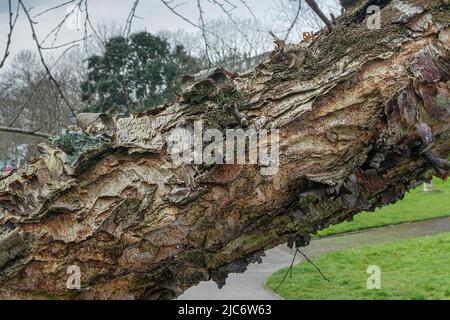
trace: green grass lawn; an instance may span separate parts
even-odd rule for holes
[[[450,216],[450,182],[434,178],[433,182],[437,191],[430,193],[424,193],[422,185],[406,194],[403,200],[391,205],[378,209],[374,212],[364,212],[359,214],[354,217],[354,221],[350,222],[344,222],[330,227],[319,232],[317,236],[321,237],[341,233],[383,226],[429,219],[446,216]]]
[[[441,299],[450,300],[450,233],[439,235],[392,242],[384,244],[357,248],[334,252],[312,259],[330,281],[326,282],[310,263],[305,262],[295,265],[291,278],[288,276],[276,293],[287,299],[427,299]],[[381,270],[381,289],[368,290],[366,284],[369,274],[365,273],[369,265],[378,265]],[[267,285],[273,290],[277,287],[287,271],[286,267],[274,273],[267,281]]]

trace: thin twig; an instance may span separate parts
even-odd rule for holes
[[[297,248],[297,251],[312,265],[321,275],[327,282],[331,282],[330,281],[321,271],[305,254]]]
[[[25,13],[28,20],[32,32],[32,36],[35,43],[37,47],[38,53],[42,64],[45,70],[49,77],[49,80],[54,83],[58,92],[65,103],[71,112],[74,117],[76,114],[72,107],[70,103],[65,96],[62,90],[57,81],[53,76],[51,73],[50,69],[45,61],[42,51],[42,47],[41,44],[38,39],[37,36],[34,26],[35,22],[32,19],[30,15],[28,10],[24,4],[22,0],[18,0],[20,5]]]
[[[335,15],[332,13],[330,13],[332,23],[335,25],[337,24],[337,21]]]
[[[80,10],[81,9],[81,5],[83,0],[80,0],[77,4],[73,6],[73,7],[53,29],[45,36],[41,43],[42,44],[44,44],[51,35],[53,34],[53,38],[52,45],[53,46],[57,39],[60,32],[62,28],[66,22],[74,13],[76,9]],[[78,11],[77,14],[78,16]]]
[[[205,52],[208,52],[208,54],[205,54],[206,57],[208,61],[208,63],[211,67],[212,63],[209,55],[209,50],[210,52],[211,48],[208,43],[206,36],[206,34],[210,34],[215,37],[215,38],[220,40],[230,49],[231,49],[223,39],[218,34],[207,28],[206,28],[205,24],[201,25],[198,24],[185,17],[185,16],[179,13],[176,9],[178,7],[182,5],[186,4],[186,2],[173,5],[172,4],[173,0],[160,0],[171,12],[192,26],[200,30],[202,34],[203,39],[205,43],[206,49],[205,47]],[[200,10],[200,14],[203,18],[203,12],[204,11]]]
[[[34,136],[47,139],[52,137],[52,135],[34,130],[30,130],[17,128],[6,127],[4,126],[0,126],[0,132],[16,133],[21,134]]]
[[[288,29],[284,39],[285,42],[287,40],[290,34],[298,19],[301,11],[301,0],[298,0],[298,6],[295,17],[294,18],[291,24]]]
[[[170,11],[183,20],[189,24],[199,29],[202,27],[188,19],[184,16],[175,10],[175,8],[178,6],[171,6],[170,3],[171,1],[164,0],[160,0]]]
[[[276,292],[281,286],[285,281],[288,275],[292,276],[293,269],[297,253],[300,253],[305,259],[308,262],[314,267],[327,282],[331,282],[330,281],[321,271],[304,253],[297,248],[294,254],[294,256],[289,268],[285,274],[283,278],[274,291]]]
[[[136,10],[139,3],[139,0],[135,0],[131,9],[128,17],[123,31],[125,36],[126,37],[128,38],[131,31],[133,19],[136,17]]]
[[[212,66],[212,63],[209,56],[209,45],[206,36],[206,28],[204,19],[203,14],[203,12],[200,0],[197,0],[197,5],[199,12],[199,18],[201,25],[202,36],[204,40],[205,48],[205,52],[206,58],[210,67]]]
[[[48,47],[42,46],[41,45],[41,50],[51,50],[60,49],[68,46],[71,45],[88,40],[90,38],[88,35],[87,37],[83,37],[83,38],[71,41],[55,46]]]
[[[11,0],[8,0],[9,10],[9,31],[7,37],[6,46],[4,54],[2,59],[0,63],[0,69],[3,67],[6,60],[9,55],[9,50],[11,43],[12,36],[19,14],[19,4],[17,7],[16,13],[14,18],[14,12],[13,14]]]
[[[236,29],[244,38],[247,43],[250,47],[252,49],[253,49],[253,45],[249,40],[247,35],[242,31],[233,17],[233,16],[230,10],[227,10],[223,4],[216,0],[208,0],[209,2],[218,6],[225,14],[233,24]],[[236,6],[233,7],[236,8]]]
[[[89,26],[96,37],[100,42],[101,43],[103,44],[103,41],[99,35],[97,31],[94,27],[90,18],[88,7],[88,0],[85,0],[85,23],[84,21],[85,27],[85,37],[87,34],[87,28],[88,24]]]
[[[47,76],[48,75],[47,71],[44,75],[33,89],[30,95],[27,99],[22,105],[17,113],[11,122],[8,127],[12,127],[15,123],[20,115],[31,100],[37,90],[43,82]],[[75,47],[79,46],[78,45],[74,45],[74,46],[68,48],[62,52],[62,53],[54,63],[49,69],[52,70],[54,67],[68,51]]]
[[[259,21],[258,20],[255,15],[251,8],[247,3],[245,0],[239,0],[241,4],[242,3],[250,13],[255,21]]]
[[[292,261],[288,270],[285,274],[283,278],[274,291],[278,291],[278,290],[285,281],[288,275],[291,274],[292,277],[292,271],[295,261],[297,253],[298,250],[296,250],[293,257]]]
[[[57,9],[67,5],[71,3],[75,2],[75,0],[70,0],[68,1],[63,3],[50,8],[43,11],[33,16],[33,18],[36,18],[49,12]]]

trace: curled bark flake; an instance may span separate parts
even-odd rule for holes
[[[104,135],[105,137],[112,138],[114,135],[115,127],[114,122],[111,116],[107,114],[101,113],[82,113],[77,115],[76,121],[78,127],[88,134],[93,136],[100,135]]]
[[[169,198],[170,202],[175,203],[177,204],[182,202],[187,199],[190,195],[191,193],[191,189],[189,188],[174,188],[171,192],[169,196]]]
[[[25,241],[21,237],[19,229],[16,229],[12,231],[6,231],[8,230],[2,232],[0,227],[0,270],[4,266],[9,262],[17,257],[21,252],[25,251],[28,247]]]
[[[238,259],[233,262],[220,267],[210,272],[212,280],[218,285],[219,289],[223,287],[226,283],[226,279],[230,273],[242,273],[246,271],[248,264],[253,263],[262,263],[262,256],[264,256],[264,251],[257,251],[246,258]]]
[[[394,7],[399,11],[401,15],[398,19],[394,21],[395,23],[406,24],[408,23],[420,15],[425,11],[421,6],[415,5],[410,4],[404,1],[396,0],[394,2]]]
[[[420,123],[415,126],[416,128],[416,133],[418,134],[420,141],[421,144],[419,152],[422,153],[434,148],[435,146],[435,139],[433,135],[430,127],[425,123]]]

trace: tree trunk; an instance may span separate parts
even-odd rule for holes
[[[212,279],[222,286],[229,272],[244,272],[248,264],[259,260],[265,250],[287,241],[290,245],[305,246],[316,231],[348,219],[362,210],[370,210],[400,200],[405,192],[436,175],[446,178],[449,168],[446,160],[449,150],[450,49],[449,8],[445,1],[382,1],[382,30],[368,30],[364,16],[366,4],[347,12],[329,34],[325,29],[310,44],[286,45],[280,43],[269,59],[254,70],[234,78],[201,80],[185,91],[180,100],[142,114],[125,117],[102,115],[82,115],[79,122],[86,135],[73,129],[55,140],[53,145],[41,145],[42,155],[0,181],[0,298],[149,299],[174,297],[202,281]],[[272,175],[264,175],[264,165],[217,164],[213,165],[175,164],[170,155],[172,139],[181,127],[191,132],[195,120],[202,120],[204,128],[228,129],[242,127],[280,129],[279,171]],[[76,279],[77,266],[81,272],[81,289],[69,290],[66,283]],[[229,107],[238,105],[239,112]]]

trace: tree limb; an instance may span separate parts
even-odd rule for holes
[[[249,263],[258,262],[264,251],[282,243],[300,247],[308,245],[312,234],[333,224],[348,220],[361,211],[370,211],[401,199],[407,191],[436,175],[446,179],[449,172],[447,162],[437,160],[447,158],[450,150],[449,79],[449,26],[441,24],[449,18],[442,15],[442,1],[417,1],[414,5],[426,7],[423,13],[409,20],[404,18],[403,7],[390,3],[383,7],[383,30],[368,30],[363,22],[348,27],[337,24],[332,33],[321,32],[308,47],[287,45],[273,52],[270,59],[247,73],[232,79],[221,76],[220,71],[198,75],[198,81],[183,91],[180,101],[169,103],[155,110],[123,117],[100,114],[87,116],[83,128],[73,129],[54,139],[56,146],[42,146],[42,156],[0,180],[0,298],[107,299],[165,299],[175,297],[201,281],[213,279],[222,287],[229,272],[244,272]],[[272,175],[263,174],[266,162],[255,164],[182,164],[172,161],[173,141],[187,136],[199,121],[216,133],[232,129],[243,129],[243,124],[227,112],[225,106],[235,102],[240,113],[246,116],[248,128],[280,129],[279,170]],[[67,287],[67,272],[77,265],[81,272],[81,287],[74,290]],[[268,134],[260,145],[275,146]],[[290,60],[303,54],[302,64],[292,64]],[[432,21],[428,13],[436,12]]]
[[[52,137],[52,135],[40,132],[35,130],[31,130],[16,128],[1,126],[0,127],[0,132],[16,133],[38,137],[47,139]]]
[[[139,3],[139,0],[135,0],[133,4],[127,19],[124,29],[124,33],[125,37],[129,37],[131,30],[133,21],[136,16],[136,10]]]

